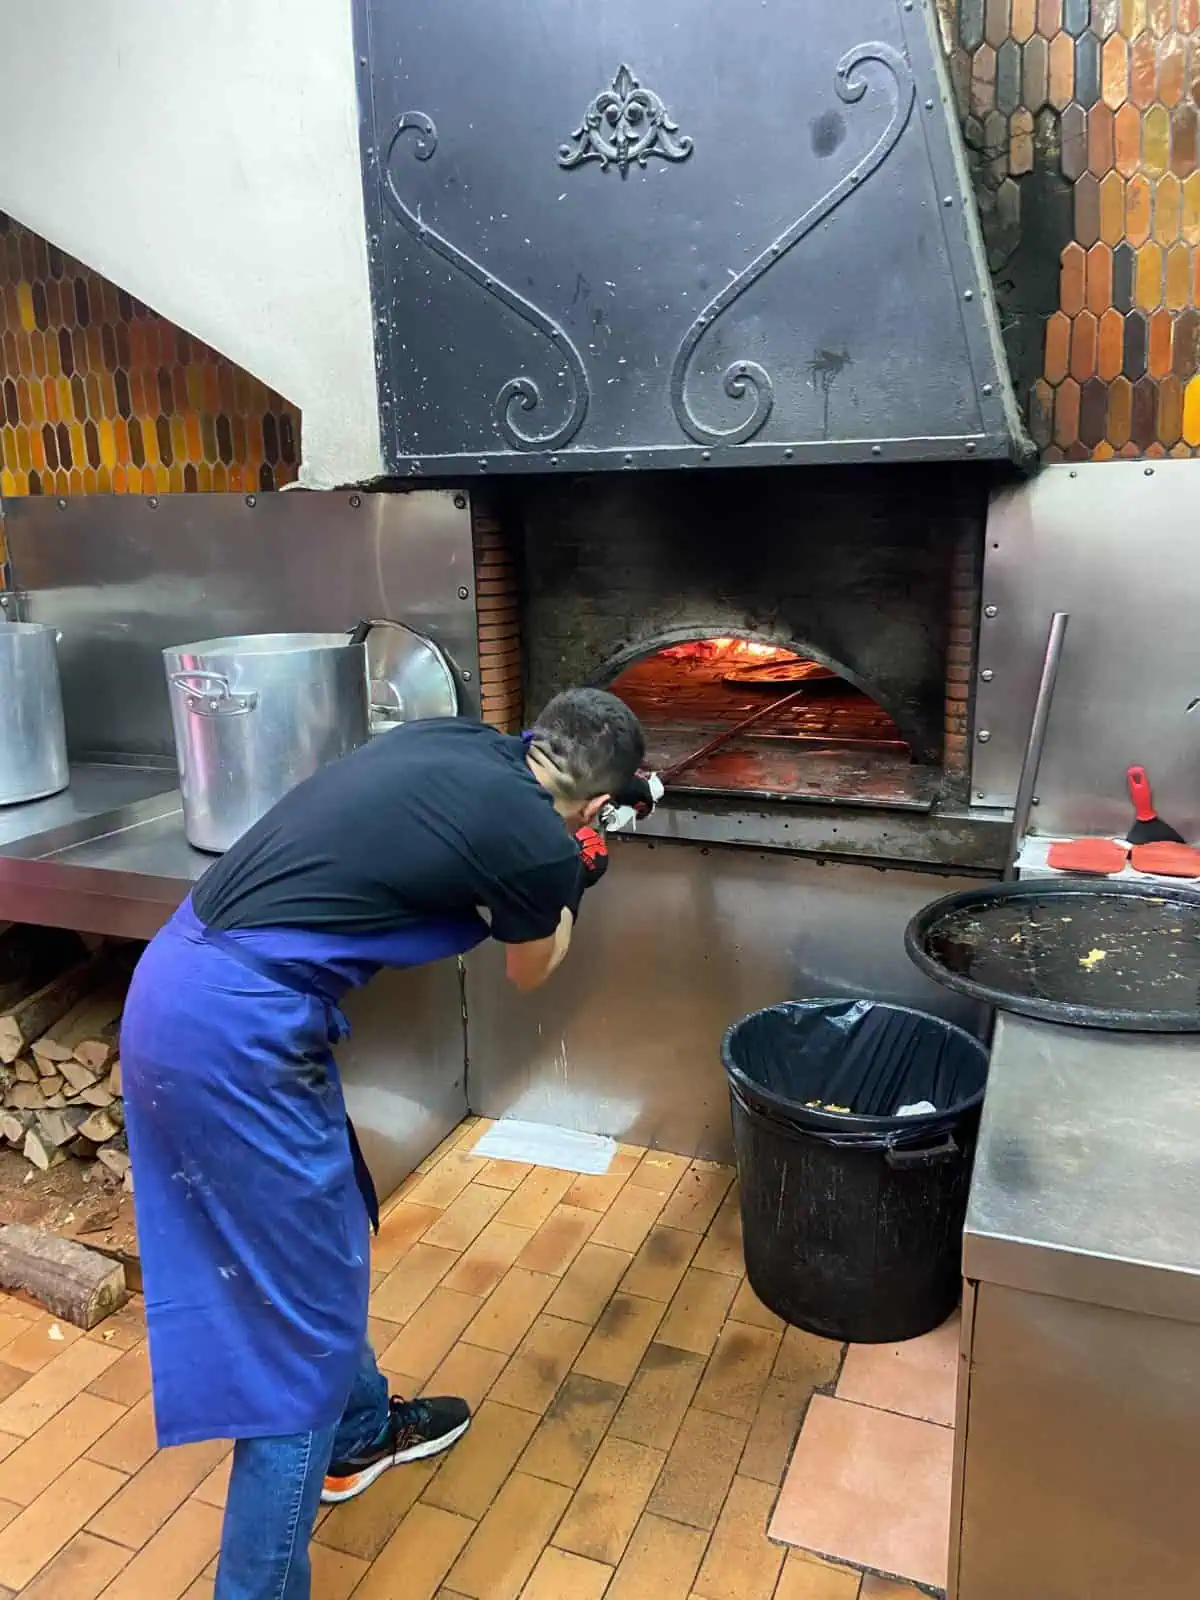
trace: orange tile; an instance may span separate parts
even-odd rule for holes
[[[367,1562],[314,1543],[310,1548],[312,1576],[312,1600],[348,1600],[369,1569]]]
[[[1123,358],[1124,317],[1118,310],[1110,309],[1101,316],[1099,326],[1097,369],[1100,377],[1109,383],[1120,374]]]
[[[572,1185],[577,1175],[555,1169],[537,1167],[529,1175],[507,1200],[499,1214],[499,1220],[508,1224],[536,1230],[544,1223]]]
[[[522,1600],[601,1600],[612,1575],[612,1568],[560,1550],[548,1548],[543,1553],[522,1593]]]
[[[490,1294],[533,1236],[531,1230],[493,1220],[480,1234],[444,1279],[445,1287],[483,1298]]]
[[[221,1509],[225,1507],[233,1456],[231,1451],[196,1488],[192,1497],[208,1505]]]
[[[618,1386],[573,1373],[568,1376],[548,1408],[519,1463],[521,1471],[573,1488],[580,1483],[622,1400],[623,1390]]]
[[[591,1325],[596,1321],[633,1259],[629,1253],[595,1243],[594,1238],[580,1252],[560,1282],[546,1307],[548,1313]]]
[[[595,1212],[563,1203],[556,1206],[525,1247],[517,1261],[518,1265],[529,1270],[546,1273],[556,1277],[564,1275],[597,1225],[598,1216]]]
[[[658,1302],[619,1293],[609,1301],[575,1364],[575,1369],[585,1375],[609,1382],[627,1384],[635,1373],[663,1315],[663,1306]]]
[[[732,1169],[705,1163],[693,1163],[683,1175],[667,1202],[659,1218],[663,1224],[703,1235],[712,1222],[732,1184],[734,1175]]]
[[[390,1345],[379,1353],[379,1364],[385,1371],[403,1373],[421,1381],[428,1379],[437,1369],[484,1303],[480,1299],[438,1286],[402,1327]]]
[[[75,1535],[22,1594],[22,1600],[95,1600],[131,1558],[130,1550],[82,1532]]]
[[[209,1441],[159,1451],[89,1523],[89,1532],[138,1550],[151,1539],[180,1505],[208,1476],[216,1464],[232,1448],[226,1441]]]
[[[195,1501],[189,1501],[180,1507],[155,1536],[130,1561],[105,1591],[103,1600],[179,1600],[218,1551],[223,1513]]]
[[[896,1345],[849,1345],[836,1392],[838,1398],[953,1427],[958,1366],[959,1319],[957,1314],[934,1333]]]
[[[157,1447],[152,1400],[148,1395],[134,1407],[86,1452],[89,1459],[128,1474],[135,1473],[150,1459]]]
[[[1125,234],[1129,242],[1135,246],[1143,245],[1150,235],[1152,203],[1152,190],[1149,180],[1139,172],[1130,178],[1125,188]]]
[[[82,1337],[81,1331],[42,1312],[32,1320],[9,1341],[1,1354],[5,1365],[19,1369],[28,1374],[37,1372],[64,1352],[65,1348]]]
[[[467,1342],[510,1354],[515,1350],[553,1292],[558,1280],[547,1275],[533,1273],[514,1267],[506,1275],[465,1331]]]
[[[826,1555],[939,1588],[946,1585],[953,1433],[945,1427],[818,1395],[813,1399],[770,1527],[771,1537]]]
[[[41,1429],[0,1462],[0,1499],[28,1506],[113,1425],[126,1414],[121,1406],[85,1393],[78,1396]]]
[[[775,1600],[856,1600],[860,1593],[860,1572],[824,1561],[806,1552],[789,1551],[775,1594]]]
[[[516,1600],[548,1541],[570,1497],[568,1489],[515,1471],[508,1479],[451,1570],[448,1581],[450,1588],[473,1600]]]
[[[580,1175],[563,1198],[567,1204],[599,1212],[605,1212],[628,1181],[629,1173],[611,1171],[601,1175]]]
[[[412,1202],[406,1199],[382,1217],[379,1235],[372,1241],[371,1256],[373,1269],[389,1271],[443,1213],[437,1208]]]
[[[689,1157],[657,1151],[646,1151],[630,1175],[629,1182],[633,1187],[648,1189],[666,1199],[674,1190],[691,1164]]]
[[[650,1512],[707,1531],[715,1526],[748,1436],[748,1423],[692,1408],[684,1419],[650,1502]]]
[[[123,1407],[132,1406],[150,1392],[150,1371],[147,1348],[144,1343],[139,1343],[125,1353],[105,1372],[88,1386],[88,1393],[115,1402]]]
[[[1086,274],[1086,254],[1079,244],[1073,242],[1064,247],[1061,257],[1060,284],[1060,304],[1062,312],[1069,317],[1074,317],[1084,307]]]
[[[527,1412],[489,1400],[480,1407],[467,1434],[454,1448],[422,1497],[424,1503],[476,1520],[483,1517],[527,1445],[537,1424],[537,1418]]]
[[[774,1489],[753,1479],[737,1477],[732,1485],[694,1587],[695,1596],[711,1596],[715,1600],[771,1600],[785,1557],[785,1550],[767,1541],[766,1530],[774,1499]]]
[[[495,1384],[491,1394],[495,1399],[542,1416],[551,1402],[588,1336],[588,1329],[579,1323],[543,1314],[535,1322]]]
[[[470,1245],[506,1202],[505,1191],[472,1183],[444,1209],[439,1220],[430,1225],[423,1237],[426,1244],[456,1251],[464,1250]]]
[[[120,1351],[102,1347],[84,1338],[70,1344],[0,1403],[0,1431],[28,1437],[66,1406],[70,1401],[119,1359]]]
[[[699,1408],[752,1422],[755,1418],[781,1342],[779,1333],[729,1321],[723,1327],[695,1398],[695,1403]]]
[[[601,1444],[555,1533],[555,1546],[614,1567],[620,1560],[646,1506],[665,1461],[665,1452],[611,1437]]]
[[[56,1482],[53,1494],[43,1495],[0,1531],[0,1583],[19,1591],[62,1549],[94,1514],[121,1488],[125,1481],[123,1475],[83,1459],[69,1467]]]
[[[708,1534],[653,1515],[646,1515],[641,1520],[609,1588],[605,1593],[605,1600],[686,1600],[704,1554]]]
[[[474,1182],[510,1191],[515,1190],[534,1169],[532,1164],[489,1158],[485,1162]]]
[[[370,1493],[336,1506],[320,1521],[315,1534],[316,1542],[368,1562],[373,1561],[401,1526],[430,1482],[441,1461],[414,1462],[391,1470],[372,1486]]]
[[[666,1226],[660,1218],[649,1233],[621,1282],[621,1291],[666,1303],[673,1298],[701,1242],[693,1232]]]
[[[370,1309],[373,1315],[398,1324],[405,1323],[458,1261],[458,1253],[419,1243],[414,1245],[386,1277],[381,1285],[371,1296]]]
[[[479,1172],[481,1160],[457,1150],[453,1150],[436,1163],[406,1195],[406,1201],[443,1210],[451,1204]]]
[[[419,1504],[414,1506],[397,1529],[355,1593],[355,1600],[396,1600],[401,1593],[405,1600],[431,1600],[435,1594],[444,1593],[439,1586],[475,1528],[469,1520],[432,1506]]]
[[[591,1242],[634,1253],[639,1249],[665,1205],[667,1195],[654,1188],[633,1181],[639,1175],[635,1172],[604,1215],[591,1237]]]
[[[481,1404],[506,1362],[505,1354],[471,1345],[460,1339],[423,1388],[425,1394],[461,1396],[474,1411]]]
[[[656,1334],[658,1342],[706,1355],[713,1349],[738,1287],[738,1281],[725,1274],[708,1272],[692,1267],[685,1275]]]

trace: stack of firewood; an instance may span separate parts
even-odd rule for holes
[[[131,1187],[121,1092],[118,1029],[131,969],[127,949],[90,949],[78,935],[55,929],[11,925],[0,930],[0,1141],[21,1152],[37,1168],[44,1172],[70,1158],[99,1162]]]

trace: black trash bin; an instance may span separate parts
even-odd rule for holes
[[[954,1310],[960,1294],[961,1238],[988,1060],[984,1047],[966,1031],[931,1015],[884,1003],[838,999],[789,1002],[753,1013],[728,1029],[721,1049],[731,1094],[747,1276],[762,1302],[794,1326],[841,1341],[892,1344],[937,1328]],[[934,1111],[897,1117],[899,1108],[930,1102]]]

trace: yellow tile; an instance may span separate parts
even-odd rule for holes
[[[517,1264],[526,1269],[562,1278],[598,1223],[598,1213],[563,1203],[556,1206],[522,1251]]]
[[[575,1369],[587,1376],[623,1385],[631,1381],[663,1315],[663,1306],[658,1302],[618,1293],[609,1302],[575,1364]]]
[[[683,1175],[667,1202],[660,1218],[663,1224],[702,1234],[708,1229],[733,1181],[732,1169],[694,1163]]]
[[[762,1304],[747,1281],[740,1286],[730,1311],[730,1317],[737,1321],[782,1332],[785,1326],[783,1319]]]
[[[112,1426],[125,1415],[123,1408],[115,1403],[85,1393],[79,1395],[40,1430],[8,1455],[0,1464],[0,1500],[29,1505]]]
[[[665,1461],[665,1452],[611,1437],[602,1442],[553,1538],[555,1546],[614,1567],[620,1560],[639,1521]]]
[[[692,1408],[683,1422],[648,1508],[655,1514],[708,1531],[715,1526],[749,1432],[746,1423]]]
[[[612,1575],[612,1568],[554,1548],[544,1551],[522,1593],[522,1600],[600,1600]]]
[[[706,1355],[713,1349],[738,1287],[738,1281],[722,1273],[707,1272],[692,1267],[686,1274],[669,1307],[657,1334],[658,1342]]]
[[[567,1204],[599,1212],[605,1212],[628,1181],[628,1173],[611,1170],[607,1173],[598,1175],[582,1175],[578,1177],[564,1197]]]
[[[741,1221],[738,1187],[733,1184],[701,1243],[693,1264],[705,1270],[723,1272],[740,1280],[744,1273]]]
[[[386,1272],[391,1270],[405,1254],[442,1215],[441,1209],[404,1200],[388,1211],[381,1221],[380,1233],[372,1242],[371,1253],[372,1267]]]
[[[486,1158],[475,1182],[506,1190],[510,1192],[516,1189],[534,1169],[532,1164],[493,1158]]]
[[[588,1336],[588,1329],[579,1323],[542,1314],[535,1322],[493,1387],[492,1398],[540,1415],[550,1404]]]
[[[448,1587],[471,1600],[516,1600],[555,1528],[570,1497],[569,1489],[515,1471],[508,1479],[449,1574]]]
[[[406,1196],[407,1201],[443,1210],[451,1204],[479,1172],[481,1165],[480,1159],[453,1149],[435,1164],[414,1188]]]
[[[222,1441],[208,1441],[161,1451],[151,1458],[128,1483],[89,1523],[89,1532],[138,1550],[151,1539],[179,1506],[209,1475],[219,1460],[230,1451],[231,1445]]]
[[[729,1321],[723,1327],[694,1401],[700,1408],[753,1422],[781,1343],[781,1336],[775,1332]]]
[[[657,1151],[647,1151],[637,1166],[630,1175],[629,1181],[632,1186],[645,1188],[662,1196],[664,1202],[673,1191],[691,1164],[688,1157]]]
[[[485,1228],[448,1273],[444,1281],[446,1287],[482,1298],[490,1294],[513,1264],[533,1235],[532,1231],[494,1220]]]
[[[655,1342],[649,1346],[612,1427],[612,1435],[666,1450],[670,1448],[686,1414],[705,1367],[704,1357]]]
[[[650,1231],[621,1283],[622,1292],[667,1302],[673,1297],[701,1242],[694,1233],[666,1226],[660,1219]]]
[[[836,1379],[844,1354],[844,1347],[835,1342],[790,1326],[785,1330],[772,1375],[781,1380],[808,1384],[811,1388],[820,1388]]]
[[[0,1531],[0,1584],[19,1591],[66,1545],[96,1511],[119,1490],[125,1481],[121,1474],[90,1461],[80,1460],[69,1467],[56,1482],[53,1493],[41,1496]]]
[[[642,1519],[609,1588],[605,1593],[605,1600],[686,1600],[704,1553],[708,1534],[653,1515],[646,1515]]]
[[[785,1549],[768,1541],[766,1529],[775,1497],[774,1488],[751,1479],[738,1477],[733,1482],[695,1584],[694,1594],[720,1600],[771,1600],[784,1561]]]
[[[150,1396],[146,1396],[92,1446],[87,1452],[88,1459],[129,1474],[137,1472],[153,1455],[157,1447],[152,1400]]]
[[[573,1488],[579,1485],[621,1402],[624,1391],[620,1386],[572,1373],[565,1380],[536,1430],[519,1463],[521,1471]]]
[[[388,1275],[371,1297],[370,1310],[373,1315],[398,1324],[406,1322],[458,1261],[458,1253],[419,1243],[414,1245]]]
[[[499,1220],[514,1226],[537,1229],[546,1221],[574,1181],[574,1175],[554,1169],[537,1167],[530,1174],[510,1196],[499,1213]]]
[[[405,1373],[423,1382],[433,1374],[483,1305],[482,1300],[440,1287],[435,1288],[402,1328],[390,1345],[379,1354],[379,1364],[384,1370]]]
[[[129,1550],[82,1532],[76,1535],[22,1593],[22,1600],[95,1600],[131,1558]]]
[[[465,1336],[468,1342],[508,1353],[514,1351],[552,1293],[558,1280],[546,1275],[532,1273],[513,1267],[506,1275],[466,1330]]]
[[[802,1552],[790,1551],[775,1593],[775,1600],[855,1600],[859,1594],[860,1574],[854,1570],[828,1563]],[[874,1594],[880,1600],[891,1590],[863,1590],[863,1600]],[[868,1576],[866,1583],[873,1582]]]
[[[634,1184],[633,1179],[634,1174],[609,1207],[591,1236],[592,1244],[609,1246],[631,1253],[638,1251],[665,1204],[667,1196],[656,1189]]]
[[[1190,446],[1195,447],[1200,446],[1200,375],[1190,378],[1184,394],[1183,415],[1183,440]]]
[[[36,327],[36,318],[34,312],[31,284],[25,282],[19,282],[16,287],[18,311],[21,327],[27,332],[32,332]]]
[[[312,1600],[349,1600],[357,1586],[369,1569],[368,1562],[314,1543],[310,1548],[312,1576]]]
[[[385,1473],[372,1487],[370,1493],[334,1507],[318,1526],[315,1537],[318,1543],[366,1561],[373,1561],[400,1527],[431,1480],[441,1461],[426,1461],[407,1464]]]
[[[776,1486],[781,1484],[813,1392],[811,1384],[772,1378],[765,1386],[739,1466],[739,1473]]]
[[[505,1353],[485,1349],[459,1340],[421,1391],[429,1395],[459,1396],[464,1399],[474,1412],[479,1407],[506,1363]]]
[[[471,1183],[443,1211],[439,1220],[431,1225],[423,1237],[427,1244],[458,1251],[465,1250],[475,1239],[505,1203],[505,1191]]]
[[[546,1308],[548,1313],[591,1325],[595,1323],[633,1259],[629,1253],[590,1241],[583,1248],[557,1287]]]
[[[537,1418],[528,1412],[488,1400],[480,1407],[467,1434],[454,1448],[422,1497],[424,1502],[475,1520],[482,1518],[527,1445],[537,1424]]]
[[[78,1339],[31,1376],[22,1386],[0,1403],[0,1431],[28,1437],[66,1406],[69,1402],[120,1358],[119,1350],[104,1348],[86,1339]],[[9,1354],[16,1346],[9,1346]]]
[[[134,1556],[104,1593],[104,1600],[144,1600],[152,1594],[156,1600],[178,1600],[218,1551],[223,1517],[220,1511],[195,1501],[189,1501],[180,1507],[155,1536]]]
[[[397,1600],[402,1594],[405,1600],[429,1600],[439,1592],[439,1586],[472,1532],[475,1525],[466,1519],[424,1503],[414,1506],[390,1540],[354,1595],[354,1600]]]

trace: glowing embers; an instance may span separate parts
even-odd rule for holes
[[[658,770],[671,773],[669,790],[927,808],[938,776],[912,764],[909,747],[890,715],[864,692],[825,665],[788,648],[743,638],[712,637],[668,645],[622,670],[609,685],[637,712],[646,730],[649,763]],[[687,756],[703,750],[723,732],[732,734],[727,741],[681,766]],[[744,731],[732,732],[753,717]]]

